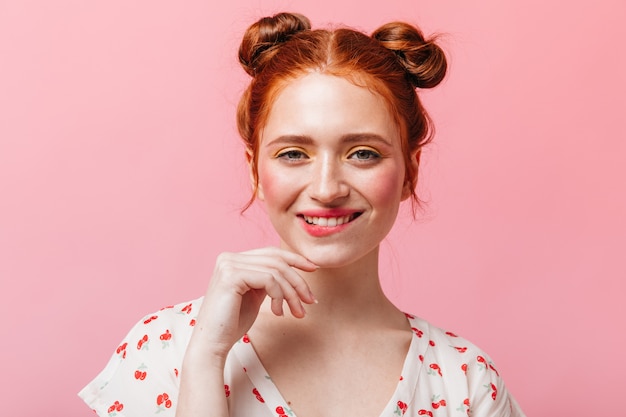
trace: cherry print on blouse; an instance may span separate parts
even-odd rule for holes
[[[432,408],[436,410],[437,409],[440,407],[445,407],[447,404],[445,399],[438,399],[442,396],[440,395],[433,395],[431,398],[431,402]]]
[[[148,368],[147,367],[143,362],[135,371],[134,376],[136,380],[138,380],[142,381],[146,379],[147,375],[147,371],[144,370]]]
[[[192,303],[190,303],[188,304],[182,308],[180,312],[177,313],[179,314],[190,314],[192,310]]]
[[[116,352],[119,356],[120,354],[123,360],[124,359],[126,358],[126,352],[127,342],[126,342],[116,348]]]
[[[485,369],[486,370],[490,369],[491,370],[497,375],[495,376],[499,376],[499,374],[495,367],[494,367],[492,363],[488,362],[485,358],[481,356],[477,356],[477,360],[479,363],[479,369],[481,370]]]
[[[407,404],[402,401],[398,401],[396,405],[396,410],[395,408],[394,414],[403,415],[405,414],[408,408]]]
[[[456,407],[456,411],[465,411],[468,416],[470,415],[470,403],[469,398],[466,398],[461,405],[457,408]]]
[[[292,416],[293,414],[292,410],[287,407],[279,406],[277,406],[275,410],[276,414],[277,412],[278,417],[285,417]]]
[[[177,368],[174,368],[174,373],[177,378],[179,376],[179,372]]]
[[[431,347],[435,347],[436,344],[435,343],[433,340],[429,340],[429,344]]]
[[[147,334],[144,334],[142,338],[138,341],[137,346],[137,350],[144,350],[142,349],[148,350],[148,347],[149,339]]]
[[[165,309],[170,309],[174,308],[174,305],[169,305],[167,306],[166,306],[160,309],[160,311],[167,310]]]
[[[164,392],[164,393],[158,395],[156,401],[158,409],[157,409],[156,413],[158,413],[166,410],[172,407],[172,402],[168,394]]]
[[[158,317],[157,315],[152,315],[152,316],[146,319],[143,323],[146,325],[155,320],[159,318]]]
[[[415,327],[411,327],[412,331],[415,333],[418,338],[421,338],[423,335],[423,331]]]
[[[464,364],[461,365],[461,368],[465,375],[467,375],[467,373],[468,365],[464,363]]]
[[[246,334],[244,334],[241,340],[245,343],[250,343],[250,340],[248,335]]]
[[[426,415],[430,417],[433,417],[433,415],[432,411],[423,409],[421,409],[418,411],[418,415]]]
[[[419,360],[422,362],[424,362],[424,356],[420,354],[419,356]]]
[[[494,401],[496,400],[497,396],[497,387],[492,383],[488,384],[482,386],[488,390],[491,390],[491,396]]]
[[[412,320],[416,318],[414,315],[404,312],[406,313],[404,313],[405,315],[408,319],[412,319]]]
[[[191,327],[195,326],[196,322],[196,319],[194,318],[195,319],[191,319],[189,323],[189,326],[193,326]]]
[[[433,363],[429,365],[429,368],[427,373],[430,375],[434,375],[437,374],[441,377],[443,377],[442,371],[440,367],[437,363]]]
[[[265,401],[259,392],[255,387],[252,391],[252,392],[256,397],[256,398],[259,402],[264,403]]]
[[[115,401],[108,409],[107,411],[109,416],[111,417],[116,416],[118,412],[122,411],[124,407],[124,405],[118,401]]]
[[[448,345],[451,347],[455,349],[460,353],[465,353],[467,351],[467,347],[459,347],[451,345]]]
[[[227,398],[229,397],[231,392],[230,393],[230,389],[229,385],[225,384],[224,386],[226,399]]]
[[[159,337],[162,342],[162,348],[164,349],[168,347],[169,347],[169,341],[171,340],[172,336],[172,335],[169,330],[170,329],[166,329],[166,331],[162,334]]]
[[[447,331],[446,330],[445,334],[451,337],[458,337],[455,333]]]

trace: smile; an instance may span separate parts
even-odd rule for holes
[[[322,227],[334,227],[348,223],[353,220],[362,214],[357,212],[352,214],[338,217],[324,217],[301,215],[305,222],[310,225],[314,225]]]

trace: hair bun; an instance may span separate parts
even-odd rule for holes
[[[246,72],[253,77],[261,71],[266,64],[276,52],[276,47],[289,39],[293,35],[301,31],[309,30],[311,26],[309,19],[302,15],[294,13],[280,13],[270,17],[265,17],[260,19],[249,27],[243,37],[239,50],[239,61]]]
[[[431,88],[437,86],[445,76],[447,68],[447,60],[444,52],[435,42],[434,38],[426,40],[419,29],[404,22],[394,22],[383,25],[372,34],[372,38],[376,39],[385,47],[395,53],[399,61],[404,67],[412,84],[419,88]]]

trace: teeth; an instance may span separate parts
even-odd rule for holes
[[[353,215],[347,215],[342,217],[317,217],[303,216],[306,222],[309,224],[317,225],[323,227],[333,227],[347,223],[353,219]]]

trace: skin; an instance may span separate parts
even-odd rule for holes
[[[298,416],[378,415],[395,389],[411,336],[406,317],[383,295],[378,276],[378,246],[394,224],[400,202],[411,195],[404,177],[405,169],[400,143],[400,133],[383,99],[366,89],[334,76],[312,73],[295,80],[278,95],[262,132],[258,158],[259,184],[258,194],[280,238],[280,247],[259,249],[241,253],[224,253],[219,256],[183,364],[177,417],[229,416],[224,390],[223,370],[228,351],[243,334],[248,333],[257,353],[277,386]],[[359,401],[346,402],[347,392],[358,394]],[[316,226],[314,217],[334,218]],[[347,223],[332,227],[338,217]],[[285,304],[291,314],[284,315]],[[417,165],[417,154],[411,159]]]

